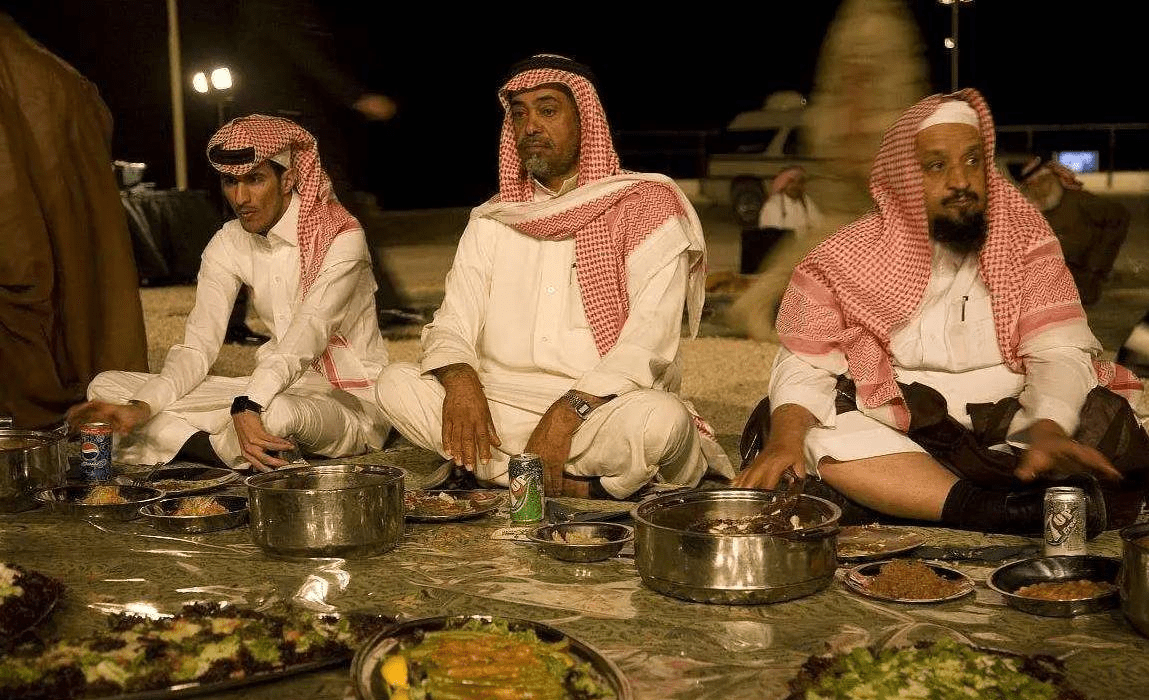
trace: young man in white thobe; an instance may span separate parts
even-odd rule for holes
[[[1144,450],[1149,442],[1127,399],[1137,397],[1142,386],[1126,369],[1095,361],[1102,349],[1090,330],[1056,238],[1039,212],[993,168],[994,129],[988,108],[978,92],[969,90],[926,98],[904,113],[886,133],[872,169],[871,190],[878,209],[840,231],[809,254],[794,271],[776,323],[782,344],[771,375],[769,431],[762,450],[735,481],[740,486],[772,488],[786,470],[813,474],[845,496],[880,513],[988,531],[1041,532],[1042,490],[1053,476],[1072,475],[1092,493],[1093,534],[1106,524],[1117,526],[1135,516],[1144,493]]]
[[[208,145],[208,159],[221,174],[222,191],[237,216],[216,232],[203,253],[194,307],[187,319],[184,342],[170,348],[161,373],[103,372],[89,385],[89,401],[72,408],[69,418],[71,425],[94,420],[108,421],[119,435],[115,459],[130,463],[154,464],[180,457],[237,466],[246,462],[261,472],[287,464],[275,453],[293,448],[328,457],[345,456],[380,447],[389,428],[374,402],[374,379],[389,359],[376,322],[373,296],[375,286],[362,227],[334,198],[313,137],[298,125],[281,118],[252,115],[230,121],[215,134]],[[234,298],[243,284],[251,288],[254,309],[273,337],[256,352],[257,365],[251,376],[232,378],[207,375],[220,350]]]
[[[473,211],[446,282],[445,301],[423,333],[421,363],[390,365],[377,380],[378,403],[389,420],[410,440],[472,470],[480,481],[507,484],[508,457],[521,452],[539,453],[545,463],[545,493],[625,498],[652,481],[694,486],[708,469],[732,476],[731,466],[706,425],[677,394],[680,383],[679,345],[684,305],[692,332],[696,332],[704,298],[705,243],[695,211],[672,181],[662,176],[622,172],[589,70],[565,57],[540,55],[516,65],[499,95],[506,112],[500,144],[500,195]]]

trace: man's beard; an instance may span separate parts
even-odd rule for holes
[[[554,155],[550,158],[538,152],[527,154],[522,153],[526,146],[532,144],[532,139],[525,139],[518,144],[521,162],[524,169],[537,179],[544,179],[561,175],[570,171],[577,160],[577,149],[572,153],[566,153],[558,151],[553,142],[548,141],[544,143],[551,148]],[[533,143],[539,143],[536,139]]]
[[[967,215],[958,220],[954,220],[947,217],[934,217],[931,222],[931,237],[936,241],[951,250],[962,255],[979,251],[985,243],[987,236],[987,225],[983,212],[975,212]]]

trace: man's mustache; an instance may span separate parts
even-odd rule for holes
[[[553,148],[554,145],[552,141],[543,137],[525,137],[518,142],[517,146],[520,148],[526,148],[532,146],[540,146]]]
[[[948,196],[942,200],[942,205],[947,205],[956,203],[962,200],[968,200],[976,203],[979,199],[978,195],[973,191],[969,189],[963,189],[961,190],[955,190]]]

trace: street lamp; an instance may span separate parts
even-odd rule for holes
[[[950,51],[951,65],[951,92],[956,92],[959,86],[958,75],[958,61],[959,9],[961,5],[974,2],[972,0],[938,0],[939,4],[951,6],[951,35],[944,40],[945,47]]]
[[[230,91],[233,85],[232,75],[228,67],[215,67],[209,75],[203,71],[196,72],[192,78],[192,86],[195,91],[202,94],[214,93],[216,102],[218,127],[224,124],[224,103],[231,99]]]

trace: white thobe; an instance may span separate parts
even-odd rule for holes
[[[378,404],[397,430],[415,443],[445,455],[441,435],[444,389],[430,372],[455,363],[466,363],[478,371],[501,443],[489,464],[477,466],[477,477],[506,486],[508,457],[522,451],[543,413],[568,390],[575,389],[600,397],[617,396],[593,411],[574,434],[566,471],[572,475],[600,477],[603,488],[616,497],[625,497],[655,478],[674,484],[696,484],[708,466],[730,474],[729,461],[714,442],[701,439],[688,406],[676,394],[680,384],[679,344],[688,272],[688,235],[676,217],[657,229],[629,254],[626,267],[629,315],[613,348],[600,357],[585,315],[576,271],[575,239],[552,241],[535,239],[489,218],[474,218],[464,230],[446,285],[444,302],[422,334],[423,354],[419,365],[394,364],[385,369],[377,381]],[[560,195],[536,186],[536,201]]]
[[[243,462],[229,410],[233,398],[242,394],[264,407],[263,424],[273,434],[295,438],[305,450],[328,456],[342,456],[381,446],[388,427],[374,403],[374,379],[389,360],[380,334],[372,297],[375,287],[365,236],[360,228],[335,237],[316,279],[303,299],[299,298],[300,266],[297,234],[299,201],[294,194],[281,219],[263,236],[246,232],[236,219],[225,223],[205,247],[198,275],[195,304],[186,321],[184,342],[170,348],[160,373],[101,372],[89,386],[88,398],[116,402],[132,399],[148,402],[154,416],[130,435],[117,439],[116,458],[123,462],[147,464],[170,461],[194,431],[207,431],[217,454],[231,465]],[[207,376],[219,352],[236,295],[241,285],[252,287],[251,306],[273,337],[256,351],[256,369],[247,377],[234,378]],[[337,389],[310,366],[337,332],[346,342],[333,349],[332,361],[341,379],[364,379],[363,386]]]
[[[1038,419],[1052,419],[1070,434],[1076,430],[1086,395],[1098,384],[1091,358],[1102,350],[1098,341],[1083,345],[1066,337],[1066,343],[1035,352],[1025,358],[1026,372],[1014,372],[1005,365],[997,341],[989,290],[981,279],[976,255],[961,256],[934,242],[930,280],[917,310],[890,338],[891,359],[897,381],[906,384],[918,382],[938,390],[945,397],[950,415],[969,429],[971,422],[965,406],[970,403],[991,403],[1010,396],[1017,397],[1021,405],[1008,430],[1010,444],[1024,445],[1026,429]],[[856,410],[835,416],[836,375],[848,373],[845,356],[837,350],[817,368],[783,347],[775,358],[769,390],[772,407],[795,403],[809,410],[819,422],[808,434],[805,446],[808,470],[815,473],[822,458],[849,461],[896,453],[925,451],[907,436]]]
[[[791,198],[784,193],[780,192],[771,196],[762,207],[759,217],[759,227],[766,228],[770,227],[793,230],[799,238],[814,230],[820,229],[824,224],[824,218],[822,214],[808,195],[804,195],[801,200]]]

